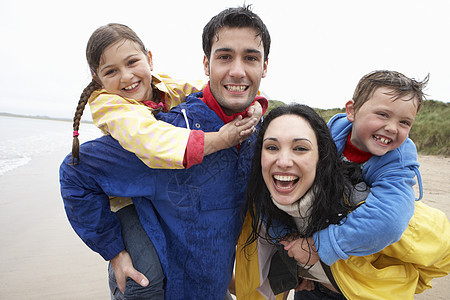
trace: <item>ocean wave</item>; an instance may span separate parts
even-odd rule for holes
[[[10,171],[27,164],[37,155],[47,154],[64,149],[70,149],[72,142],[72,126],[71,122],[67,122],[51,120],[33,119],[10,117],[0,117],[0,127],[9,129],[0,131],[0,176]],[[80,142],[96,138],[102,133],[92,124],[81,124],[80,133]]]
[[[24,157],[10,158],[9,159],[5,158],[0,159],[0,176],[5,174],[7,172],[22,166],[25,165],[31,161],[31,157],[27,156]]]

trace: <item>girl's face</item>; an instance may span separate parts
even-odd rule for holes
[[[319,157],[318,146],[316,136],[309,123],[303,118],[296,115],[289,114],[276,117],[269,125],[264,135],[261,159],[262,172],[265,183],[274,200],[278,203],[284,205],[288,205],[293,203],[302,197],[310,188],[313,184],[315,178],[316,168]]]
[[[99,66],[96,71],[99,82],[108,93],[116,94],[125,98],[130,98],[140,102],[153,99],[151,83],[152,79],[151,72],[153,69],[151,53],[147,55],[140,50],[139,45],[131,40],[121,40],[106,48],[102,54]]]

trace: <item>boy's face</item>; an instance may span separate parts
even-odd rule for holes
[[[264,50],[260,38],[255,30],[251,28],[235,28],[223,27],[218,32],[218,40],[215,39],[211,48],[211,54],[209,59],[205,56],[203,61],[205,73],[210,78],[210,88],[213,95],[226,114],[231,115],[231,114],[244,111],[253,101],[259,89],[261,79],[266,76],[268,62],[264,60]]]
[[[406,139],[409,133],[417,113],[417,98],[411,99],[411,95],[407,95],[401,98],[394,100],[391,89],[387,87],[381,87],[376,89],[372,97],[362,105],[358,111],[354,111],[353,100],[347,101],[346,108],[347,117],[353,124],[350,140],[352,144],[361,150],[372,153],[374,155],[380,156],[399,147]]]

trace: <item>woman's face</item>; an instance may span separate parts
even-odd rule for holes
[[[316,168],[319,157],[318,146],[316,136],[309,123],[303,118],[296,115],[288,114],[275,118],[268,126],[264,135],[261,157],[261,162],[263,178],[270,193],[275,201],[280,204],[285,205],[292,204],[304,195],[313,184],[315,178]]]

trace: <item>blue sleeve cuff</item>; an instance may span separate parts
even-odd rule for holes
[[[340,259],[346,260],[349,256],[347,255],[339,248],[335,238],[334,237],[334,233],[333,229],[335,225],[330,225],[330,226],[320,231],[313,234],[313,238],[320,258],[326,265],[331,265]]]

